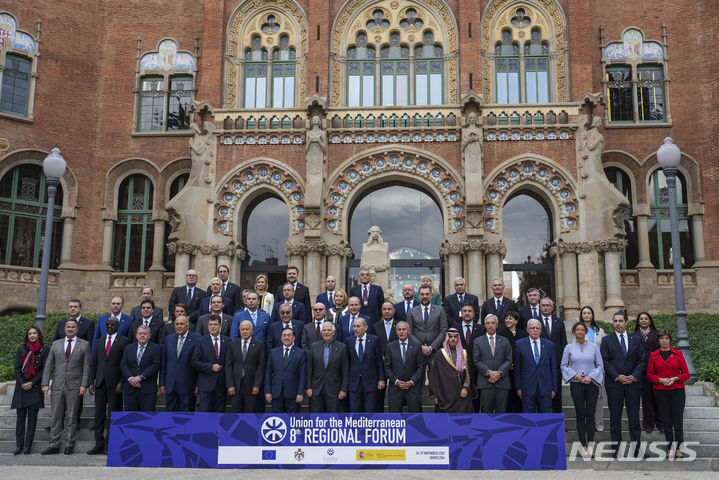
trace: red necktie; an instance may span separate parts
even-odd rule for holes
[[[214,339],[214,349],[216,356],[216,358],[219,358],[218,341],[216,336]]]
[[[320,322],[318,322],[320,321],[316,322],[316,337],[318,340],[321,339],[321,335]]]
[[[108,336],[106,347],[106,357],[109,357],[109,355],[111,348],[111,344],[112,340],[111,336]]]
[[[468,347],[468,349],[471,344],[471,331],[469,326],[467,324],[466,327],[466,343]]]
[[[365,304],[368,300],[368,287],[365,285],[363,288],[363,301]]]
[[[73,339],[68,339],[68,344],[66,350],[66,358],[69,359],[71,355],[72,349],[71,351],[71,347]]]

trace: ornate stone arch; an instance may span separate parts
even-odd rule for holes
[[[125,178],[133,174],[142,174],[148,177],[153,187],[153,218],[158,217],[159,212],[163,211],[164,198],[161,202],[158,192],[158,183],[159,171],[155,164],[147,159],[143,158],[124,159],[111,167],[106,174],[105,187],[105,194],[103,202],[104,218],[116,220],[117,214],[118,196],[120,185]]]
[[[630,187],[632,194],[632,200],[631,205],[632,211],[636,211],[638,204],[638,198],[645,193],[645,188],[637,183],[637,174],[639,173],[640,163],[634,156],[625,151],[613,150],[603,152],[602,158],[603,168],[611,167],[618,168],[626,174],[630,182]]]
[[[464,183],[460,176],[441,158],[424,150],[406,146],[399,148],[378,147],[358,154],[343,162],[327,182],[327,190],[325,218],[325,228],[331,233],[345,237],[348,231],[349,211],[357,196],[370,187],[385,181],[399,180],[419,186],[426,190],[440,205],[444,220],[444,236],[462,231],[464,227]]]
[[[182,157],[171,161],[161,169],[158,184],[158,188],[162,188],[161,197],[165,205],[170,200],[168,198],[172,182],[180,175],[191,172],[191,159],[187,157]]]
[[[701,188],[701,171],[697,162],[689,155],[682,153],[680,164],[677,169],[683,176],[686,182],[687,196],[688,204],[698,204],[703,202]],[[661,169],[658,163],[655,152],[644,159],[644,164],[647,168],[644,180],[645,196],[647,204],[649,206],[649,184],[652,174],[657,170]]]
[[[242,71],[240,67],[243,58],[243,46],[250,45],[250,41],[253,35],[261,34],[263,48],[268,48],[268,53],[279,44],[280,35],[289,35],[290,45],[295,46],[297,54],[297,69],[295,87],[295,96],[297,107],[306,97],[306,61],[308,50],[308,28],[307,16],[302,8],[292,0],[275,0],[268,2],[261,0],[248,0],[240,3],[230,17],[227,30],[227,52],[225,56],[226,83],[224,108],[237,108],[240,88]],[[269,15],[274,15],[280,25],[289,25],[276,32],[264,34],[261,27]]]
[[[579,227],[579,205],[576,185],[571,175],[559,164],[547,158],[533,154],[526,154],[509,159],[494,169],[486,178],[484,184],[484,202],[483,225],[486,232],[501,233],[502,210],[507,198],[521,187],[528,187],[543,196],[553,211],[555,230],[556,235],[578,231]]]
[[[283,199],[288,206],[290,222],[290,236],[302,232],[305,228],[304,200],[305,196],[305,188],[300,175],[285,164],[277,160],[266,158],[255,158],[249,160],[228,173],[223,178],[218,184],[214,209],[213,228],[215,232],[230,237],[236,238],[241,231],[235,224],[238,214],[246,208],[250,201],[263,192],[270,192]]]
[[[515,27],[510,23],[518,8],[523,8],[527,14],[533,16],[536,20],[536,26],[540,27],[542,34],[542,39],[549,41],[550,73],[550,84],[554,85],[552,102],[569,102],[568,49],[565,28],[567,22],[563,10],[555,0],[492,0],[486,8],[482,16],[482,32],[483,46],[482,55],[483,89],[485,99],[494,99],[494,46],[501,38],[501,31],[506,28],[511,28],[514,38],[522,39],[529,38],[528,34],[534,25],[526,29],[521,26]]]
[[[42,166],[44,158],[51,152],[32,149],[20,149],[9,153],[0,159],[0,180],[13,168],[20,165],[29,163]],[[69,165],[60,181],[63,193],[62,204],[63,204],[61,217],[75,218],[78,205],[78,182],[76,177]]]
[[[366,31],[370,40],[374,43],[388,43],[389,32],[400,31],[401,43],[412,45],[422,41],[422,32],[431,28],[435,35],[435,41],[445,47],[447,94],[446,104],[459,104],[458,83],[458,67],[457,62],[459,51],[456,19],[444,0],[396,0],[389,2],[358,0],[349,0],[342,8],[336,17],[331,32],[330,49],[331,65],[330,106],[341,106],[343,97],[343,76],[346,48],[355,42],[356,34],[360,31]],[[398,28],[400,20],[409,8],[413,8],[424,17],[426,22],[421,29],[410,28],[405,30]],[[366,22],[372,17],[372,11],[381,10],[390,21],[392,27],[382,30],[367,31]]]

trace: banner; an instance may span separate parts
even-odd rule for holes
[[[566,469],[564,417],[560,414],[251,414],[113,412],[107,466],[233,468],[366,468],[507,470]]]

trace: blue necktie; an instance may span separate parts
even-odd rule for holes
[[[624,357],[626,357],[627,353],[627,346],[625,341],[624,334],[621,334],[620,336],[621,346]]]
[[[255,327],[257,326],[257,312],[252,312],[251,315],[254,328]]]
[[[538,347],[537,340],[536,340],[532,343],[534,343],[534,355],[535,363],[539,364],[540,356],[539,349]]]
[[[363,360],[364,351],[363,348],[363,339],[359,339],[358,354],[358,355],[360,362]]]
[[[424,307],[424,314],[423,318],[424,322],[424,326],[427,327],[429,318],[428,315],[429,315],[428,312],[429,308],[428,307]]]
[[[333,298],[333,294],[331,291],[328,296],[328,301],[330,305],[330,309],[333,305],[334,307]]]
[[[326,369],[329,361],[330,351],[330,344],[325,344],[324,348],[323,357],[323,364]]]
[[[411,303],[412,302],[408,301],[406,303],[406,314],[407,316],[411,307]]]

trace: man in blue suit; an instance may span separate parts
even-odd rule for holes
[[[287,282],[282,287],[283,298],[275,302],[271,316],[271,322],[276,322],[280,320],[279,311],[280,306],[287,305],[291,307],[292,314],[292,318],[298,320],[303,324],[305,323],[307,318],[306,316],[307,312],[303,303],[294,298],[294,293],[293,284]]]
[[[288,327],[281,330],[281,345],[271,350],[267,360],[265,371],[265,401],[271,404],[273,413],[296,413],[304,397],[306,373],[305,366],[305,352],[295,344],[295,331]]]
[[[410,284],[405,284],[402,289],[402,293],[404,300],[395,304],[395,319],[397,322],[402,321],[407,321],[407,316],[410,310],[415,306],[419,305],[419,302],[414,302],[415,291],[414,287]]]
[[[161,346],[149,341],[151,328],[143,325],[137,328],[136,341],[126,346],[121,361],[121,369],[124,380],[123,387],[123,402],[125,411],[144,411],[151,412],[155,410],[157,391],[157,382],[162,360]]]
[[[301,347],[300,342],[302,331],[304,324],[298,320],[292,318],[292,313],[290,305],[284,304],[279,307],[279,313],[280,321],[270,323],[267,330],[267,340],[266,344],[268,353],[275,347],[279,347],[282,343],[281,337],[282,331],[286,328],[291,328],[295,334],[295,346]]]
[[[195,398],[197,394],[197,375],[191,364],[193,353],[198,344],[201,337],[198,333],[189,331],[189,319],[185,316],[177,316],[174,323],[175,333],[169,335],[165,338],[162,367],[159,382],[161,394],[165,395],[166,406],[165,410],[169,412],[189,412],[194,411],[195,403]]]
[[[259,308],[259,297],[256,291],[249,291],[246,296],[246,309],[236,312],[234,316],[230,333],[231,340],[234,340],[240,337],[239,327],[242,321],[250,321],[253,326],[253,330],[252,337],[260,341],[265,345],[269,326],[271,322],[270,316],[266,312]]]
[[[373,324],[380,320],[382,306],[385,300],[383,290],[381,286],[370,283],[371,279],[371,273],[369,269],[365,268],[360,268],[359,277],[361,284],[351,288],[349,295],[351,297],[358,297],[361,301],[361,306],[360,313],[370,318],[369,324]]]
[[[234,303],[232,298],[221,295],[222,286],[222,282],[220,278],[215,277],[211,281],[208,289],[209,293],[200,302],[199,316],[201,316],[212,312],[210,301],[213,296],[221,296],[223,303],[222,313],[229,315],[234,315]]]
[[[621,425],[622,407],[626,405],[628,421],[630,440],[636,443],[635,456],[639,450],[641,438],[641,428],[639,418],[639,410],[641,391],[641,375],[646,363],[645,352],[642,340],[637,336],[626,331],[627,321],[625,311],[619,311],[613,315],[613,322],[615,333],[604,336],[600,348],[605,370],[605,385],[610,415],[610,425],[611,439],[616,449],[615,456],[622,440],[621,435]]]
[[[337,341],[344,342],[353,335],[353,323],[359,318],[363,318],[368,322],[370,321],[369,317],[360,313],[360,299],[357,297],[350,297],[348,301],[348,314],[337,319]]]
[[[316,303],[323,303],[327,311],[334,306],[334,295],[336,292],[336,279],[332,274],[326,277],[325,285],[326,283],[326,291],[318,295],[316,299]]]
[[[224,413],[226,402],[226,381],[224,369],[228,347],[231,339],[221,334],[221,317],[213,314],[208,320],[209,334],[201,337],[193,353],[191,362],[192,368],[197,371],[197,384],[200,400],[199,411]]]
[[[111,309],[110,313],[103,315],[98,318],[91,344],[92,350],[94,352],[94,344],[97,339],[104,337],[107,335],[105,323],[110,316],[113,316],[119,320],[119,326],[117,334],[121,336],[129,337],[130,333],[130,328],[134,318],[121,312],[124,305],[124,299],[120,296],[113,296],[110,301],[110,305]]]
[[[529,337],[518,340],[515,345],[514,360],[514,376],[517,395],[522,399],[523,413],[551,413],[552,401],[556,394],[557,376],[556,360],[553,343],[545,338],[541,338],[541,323],[537,320],[530,320],[527,329]]]
[[[367,334],[368,326],[366,318],[358,317],[353,324],[354,335],[345,340],[349,353],[349,391],[350,411],[358,413],[364,412],[369,413],[375,411],[378,390],[383,390],[385,386],[385,375],[383,367],[383,360],[378,339],[375,335]]]

